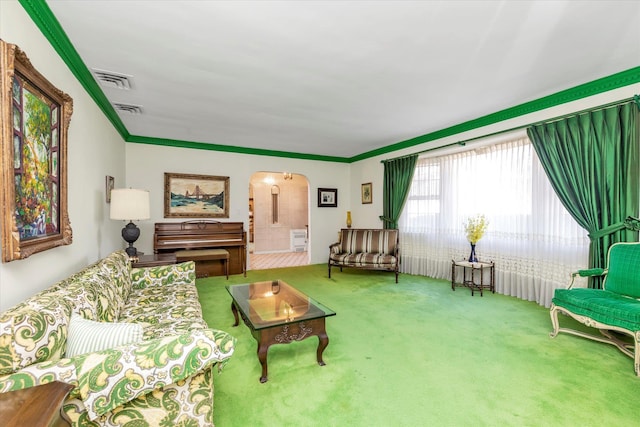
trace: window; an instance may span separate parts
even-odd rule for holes
[[[413,182],[404,210],[410,217],[417,218],[421,213],[430,214],[435,214],[440,212],[440,207],[441,203],[440,199],[441,189],[440,166],[439,161],[432,159],[426,159],[423,161],[419,162],[415,169]]]
[[[586,231],[577,224],[564,208],[552,188],[528,138],[524,137],[513,140],[449,155],[418,159],[408,198],[399,222],[403,272],[450,279],[452,259],[468,257],[470,249],[464,231],[464,223],[471,215],[484,214],[490,222],[487,233],[478,243],[476,250],[480,259],[493,260],[496,264],[496,288],[499,292],[535,301],[548,306],[555,288],[566,285],[570,273],[587,266],[589,242]]]

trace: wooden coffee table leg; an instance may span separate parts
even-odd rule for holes
[[[318,330],[314,334],[318,336],[319,341],[317,351],[317,361],[320,366],[325,366],[325,363],[322,358],[323,353],[329,342],[328,336],[326,332],[325,325],[325,319],[321,318],[316,320],[312,322],[313,326]]]
[[[233,324],[234,328],[236,326],[238,326],[239,322],[238,311],[236,306],[234,302],[232,302],[231,307],[231,309],[235,319],[235,323]]]
[[[324,349],[328,346],[329,340],[327,335],[325,331],[323,330],[322,332],[318,334],[319,342],[317,350],[317,361],[320,366],[324,366],[326,365],[322,358],[322,356]]]
[[[261,377],[260,378],[260,382],[263,383],[267,382],[268,378],[267,360],[267,356],[270,343],[266,342],[262,342],[259,336],[258,338],[258,346],[257,353],[262,369]]]

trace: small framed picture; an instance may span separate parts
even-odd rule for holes
[[[371,204],[372,202],[372,183],[365,183],[361,185],[361,196],[362,204]]]
[[[110,203],[111,201],[111,192],[114,188],[114,177],[110,176],[106,176],[105,183],[105,187],[106,203]]]
[[[337,207],[338,196],[337,189],[322,188],[318,188],[318,207]]]

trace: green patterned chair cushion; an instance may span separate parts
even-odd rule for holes
[[[607,272],[603,286],[606,290],[620,294],[630,296],[636,298],[640,298],[640,266],[638,265],[640,258],[640,243],[616,243],[610,247],[608,255],[608,263]]]
[[[558,306],[563,307],[575,314],[588,317],[598,322],[608,325],[620,327],[633,331],[640,330],[640,300],[635,299],[618,294],[607,290],[584,288],[575,288],[571,289],[556,289],[554,293],[553,303]]]

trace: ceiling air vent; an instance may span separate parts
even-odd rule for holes
[[[116,110],[116,111],[137,115],[142,114],[143,112],[142,106],[134,105],[131,104],[113,103],[113,105]]]
[[[129,90],[133,88],[132,77],[127,75],[103,70],[96,69],[92,69],[94,75],[99,83],[104,86],[117,89]]]

